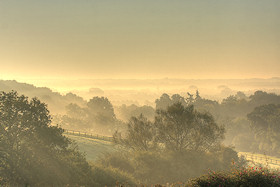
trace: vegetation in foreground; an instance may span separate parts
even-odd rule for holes
[[[211,171],[206,175],[204,175],[198,178],[193,179],[188,182],[186,186],[198,186],[202,187],[211,186],[235,186],[250,187],[254,186],[267,187],[280,186],[280,172],[277,170],[271,170],[267,168],[257,167],[250,167],[246,168],[234,169],[228,172],[217,172]]]

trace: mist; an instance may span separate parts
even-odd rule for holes
[[[73,0],[51,1],[36,0],[2,1],[0,3],[0,186],[91,186],[96,187],[151,186],[158,187],[189,186],[279,186],[280,140],[279,122],[280,110],[280,34],[280,0],[190,1],[151,1],[107,0],[77,1]]]

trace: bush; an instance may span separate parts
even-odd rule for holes
[[[96,184],[92,186],[98,187],[111,186],[125,185],[126,186],[135,186],[136,184],[135,180],[128,174],[118,169],[110,167],[104,167],[97,165],[92,165],[93,177],[93,182],[94,180]]]
[[[254,167],[247,167],[249,168],[235,169],[231,170],[233,171],[227,172],[220,172],[216,173],[212,171],[211,170],[208,174],[195,179],[190,180],[187,184],[187,186],[198,186],[202,187],[207,186],[244,186],[242,187],[251,186],[261,186],[263,187],[280,186],[280,175],[279,171],[273,170],[269,170],[268,168]]]
[[[131,174],[139,183],[143,183],[147,185],[155,184],[172,183],[180,181],[185,181],[189,179],[194,177],[198,177],[203,174],[207,172],[209,168],[216,171],[229,170],[233,160],[238,166],[239,162],[236,152],[230,148],[225,147],[214,153],[208,153],[192,151],[186,151],[178,153],[170,151],[157,152],[145,151],[135,151],[124,153],[125,152],[105,155],[102,159],[99,160],[98,164],[104,167],[109,168],[114,168],[123,172]]]

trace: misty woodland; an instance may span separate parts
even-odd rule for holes
[[[0,0],[0,187],[209,187],[280,187],[280,0]]]
[[[238,92],[225,98],[220,102],[201,97],[199,91],[182,96],[178,94],[169,95],[165,93],[155,100],[155,107],[151,106],[123,105],[114,107],[108,98],[96,96],[87,101],[76,95],[71,93],[64,95],[30,85],[9,81],[2,81],[0,99],[0,151],[0,182],[1,186],[139,186],[143,185],[176,186],[280,186],[280,177],[276,158],[280,156],[279,122],[280,118],[280,95],[259,91],[247,96],[242,92]],[[47,102],[42,102],[41,99],[58,103],[66,103],[64,113],[56,114],[50,113]],[[30,89],[26,89],[26,95],[13,90],[8,91],[14,83],[23,90],[27,86],[33,88],[33,93],[40,92],[44,96],[29,98]],[[266,160],[260,161],[246,158],[244,153],[265,154]],[[272,156],[276,163],[271,163]]]

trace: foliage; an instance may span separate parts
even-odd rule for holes
[[[156,110],[165,110],[170,106],[176,103],[180,103],[185,106],[189,105],[188,104],[187,101],[188,100],[178,94],[175,94],[171,96],[171,99],[170,96],[168,94],[164,93],[160,98],[155,101],[156,105]]]
[[[119,152],[112,154],[108,154],[101,157],[97,164],[99,164],[106,168],[115,168],[123,172],[131,174],[135,179],[137,181],[140,183],[149,185],[154,184],[172,183],[180,181],[185,181],[188,179],[199,176],[206,172],[209,168],[216,171],[229,170],[230,166],[233,161],[239,164],[239,159],[236,152],[230,148],[222,148],[214,153],[210,153],[191,151],[186,151],[179,153],[172,152],[168,151],[158,152],[160,151],[139,151],[123,152]]]
[[[92,165],[93,177],[93,181],[94,179],[95,183],[93,186],[97,187],[112,186],[136,186],[136,183],[134,178],[130,175],[121,171],[118,169],[110,167],[105,167],[97,165]]]
[[[67,129],[76,130],[90,131],[99,129],[98,133],[105,134],[112,134],[112,130],[119,126],[123,126],[121,122],[117,120],[114,111],[114,109],[111,103],[107,98],[103,97],[93,97],[90,101],[89,100],[84,108],[76,104],[72,103],[66,106],[67,115],[56,115],[54,118],[54,122],[61,124],[61,126]]]
[[[142,115],[138,117],[132,117],[130,121],[127,124],[128,128],[126,137],[122,138],[120,133],[116,132],[113,137],[115,142],[137,150],[151,150],[158,147],[162,147],[166,149],[179,152],[184,150],[207,151],[213,150],[219,146],[223,137],[224,131],[223,127],[218,126],[211,115],[207,113],[201,113],[196,111],[193,106],[184,107],[181,103],[175,103],[167,108],[167,110],[158,110],[153,124]]]
[[[255,145],[254,134],[250,126],[250,122],[247,118],[243,117],[242,118],[237,117],[231,120],[228,120],[226,124],[227,132],[224,143],[225,142],[227,144],[232,144],[238,149],[236,150],[242,151],[255,150]]]
[[[64,129],[54,126],[50,126],[51,120],[48,109],[45,104],[34,98],[29,101],[28,98],[22,95],[20,96],[15,92],[4,93],[3,91],[0,95],[0,158],[0,171],[1,185],[9,185],[14,186],[21,185],[44,186],[48,186],[72,184],[86,185],[92,182],[87,176],[92,174],[90,168],[83,155],[78,152],[75,147],[71,147],[71,141],[62,135]]]
[[[119,107],[116,107],[115,110],[117,118],[126,122],[128,122],[132,116],[138,116],[142,114],[150,120],[154,120],[155,110],[153,107],[146,105],[142,106],[138,106],[134,104],[128,106],[124,104]]]
[[[234,169],[229,172],[218,172],[210,171],[208,174],[195,179],[190,180],[186,186],[198,186],[202,187],[211,186],[242,186],[246,187],[253,186],[260,186],[267,187],[276,186],[280,186],[280,175],[279,171],[274,171],[267,169],[269,168],[247,167],[249,168],[244,168]]]
[[[122,145],[126,146],[135,150],[142,150],[146,151],[152,149],[156,146],[154,141],[156,132],[153,126],[152,122],[151,122],[145,117],[141,114],[140,116],[136,117],[131,117],[130,121],[127,124],[127,136],[124,138],[121,137],[121,133],[117,132],[115,132],[113,136],[114,142]]]
[[[155,119],[155,125],[157,129],[158,133],[157,137],[159,141],[165,145],[167,149],[170,149],[176,151],[181,151],[186,149],[190,150],[201,151],[209,151],[214,148],[220,145],[222,138],[223,140],[224,129],[216,124],[213,117],[210,114],[197,112],[192,105],[185,108],[181,103],[175,103],[167,108],[167,110],[158,110]]]
[[[226,130],[224,143],[227,145],[233,145],[239,150],[243,150],[255,152],[265,152],[268,154],[277,154],[278,146],[278,141],[279,134],[277,137],[278,132],[274,131],[270,128],[256,129],[256,123],[250,127],[250,122],[253,124],[252,120],[249,122],[249,118],[247,118],[247,114],[252,113],[256,107],[260,107],[261,105],[278,104],[280,103],[280,96],[272,93],[267,93],[263,91],[256,91],[254,94],[248,97],[242,92],[238,92],[234,95],[232,95],[222,100],[220,104],[216,102],[202,98],[195,100],[193,104],[198,111],[207,111],[211,113],[219,124],[224,124]],[[268,118],[272,118],[264,115],[260,118],[267,118],[263,124],[270,124],[273,122]],[[260,110],[258,114],[261,114]]]
[[[257,142],[259,142],[259,150],[262,151],[272,154],[276,154],[280,155],[280,139],[279,135],[280,131],[279,127],[280,115],[280,105],[270,104],[269,105],[265,105],[257,107],[250,113],[247,116],[251,123],[251,127],[253,128]]]
[[[114,109],[111,103],[108,99],[109,98],[101,97],[93,97],[87,104],[87,110],[89,119],[93,119],[97,124],[106,124],[114,123],[115,119]]]

